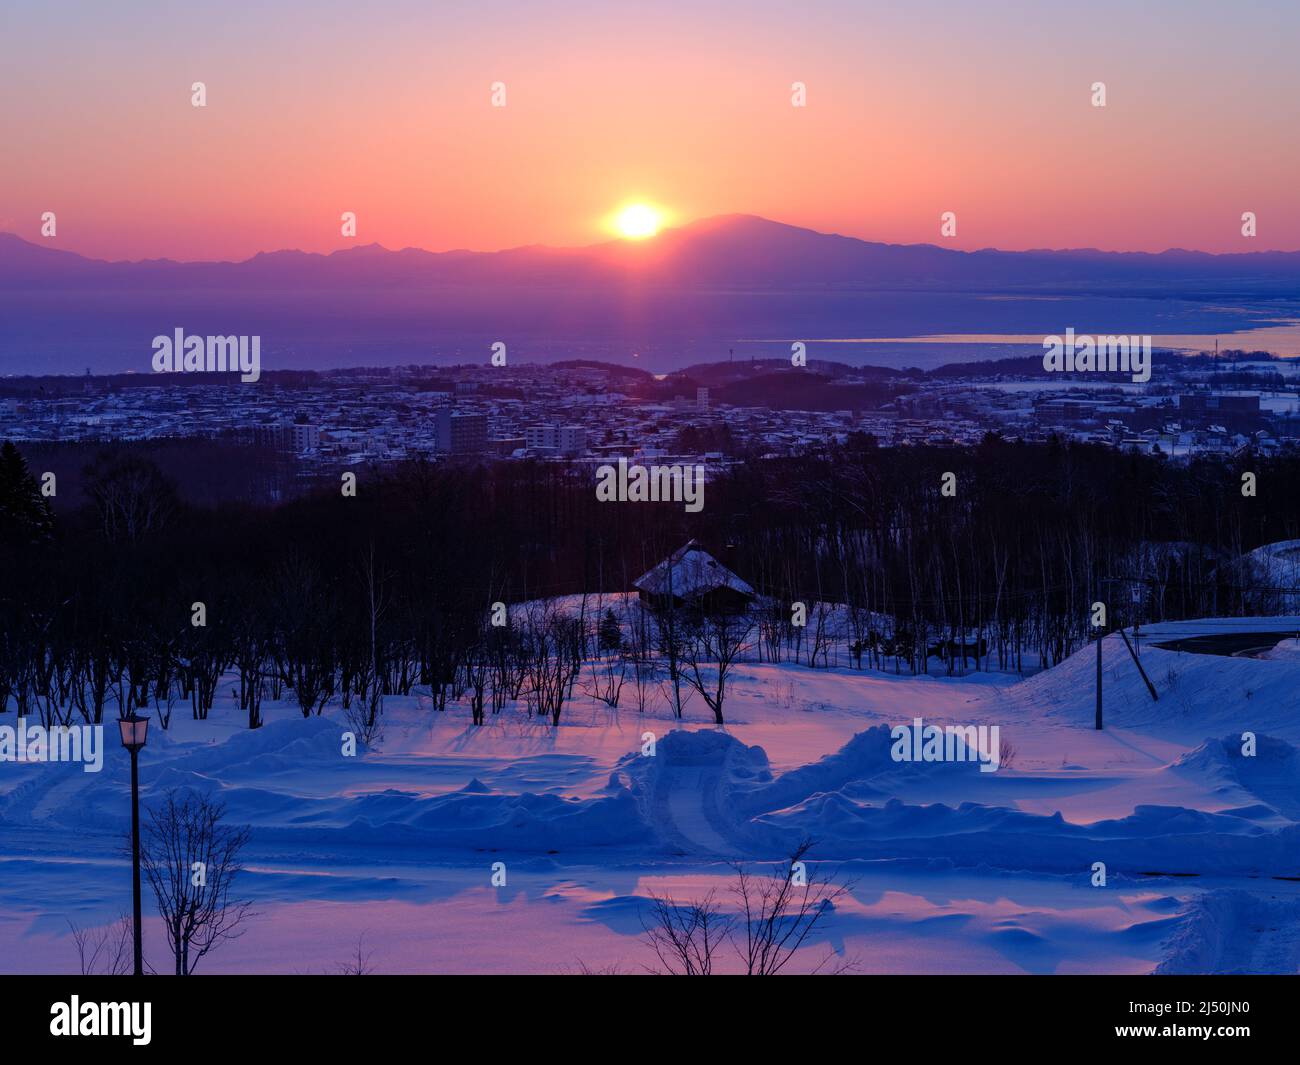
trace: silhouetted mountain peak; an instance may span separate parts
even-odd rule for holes
[[[750,214],[726,214],[696,220],[642,242],[615,240],[585,247],[563,248],[532,245],[492,252],[455,251],[435,252],[410,247],[395,251],[373,242],[339,249],[327,254],[290,249],[262,252],[242,262],[102,261],[29,242],[10,233],[0,233],[0,284],[11,286],[128,286],[145,277],[152,287],[216,285],[261,287],[474,285],[619,286],[637,282],[670,286],[878,288],[921,285],[996,288],[1001,285],[1098,284],[1138,281],[1162,282],[1243,278],[1300,279],[1300,253],[1212,254],[1173,249],[1157,254],[1104,252],[1096,249],[964,252],[927,244],[885,244],[801,227]]]

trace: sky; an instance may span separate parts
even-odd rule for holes
[[[101,258],[237,259],[282,247],[327,252],[355,243],[486,250],[530,244],[579,245],[611,238],[604,221],[620,205],[641,200],[662,207],[670,224],[736,211],[867,239],[958,247],[1251,250],[1300,249],[1300,63],[1300,5],[1290,0],[1033,2],[676,0],[552,0],[194,3],[6,0],[0,13],[0,231]],[[57,236],[41,238],[41,214],[56,212]],[[1241,236],[1242,212],[1256,213],[1258,237]],[[940,215],[956,213],[956,237],[940,236]],[[356,212],[356,238],[341,235],[342,212]],[[191,106],[191,85],[205,82],[207,107]],[[792,107],[792,83],[806,85],[806,107]],[[1105,83],[1106,107],[1093,107],[1093,82]],[[495,82],[505,83],[505,107],[491,105]]]

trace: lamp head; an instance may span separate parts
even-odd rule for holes
[[[143,748],[146,744],[149,721],[148,717],[133,715],[121,718],[118,721],[121,737],[122,746],[131,751],[136,752]]]

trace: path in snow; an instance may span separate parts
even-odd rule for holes
[[[717,830],[707,814],[706,799],[715,793],[720,772],[718,766],[667,766],[659,784],[664,799],[662,808],[675,833],[693,850],[706,855],[735,856],[738,852]]]

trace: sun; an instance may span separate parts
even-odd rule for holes
[[[664,220],[663,212],[657,208],[646,203],[636,202],[627,205],[618,210],[613,217],[612,228],[619,236],[629,240],[643,240],[654,236],[661,230]]]

